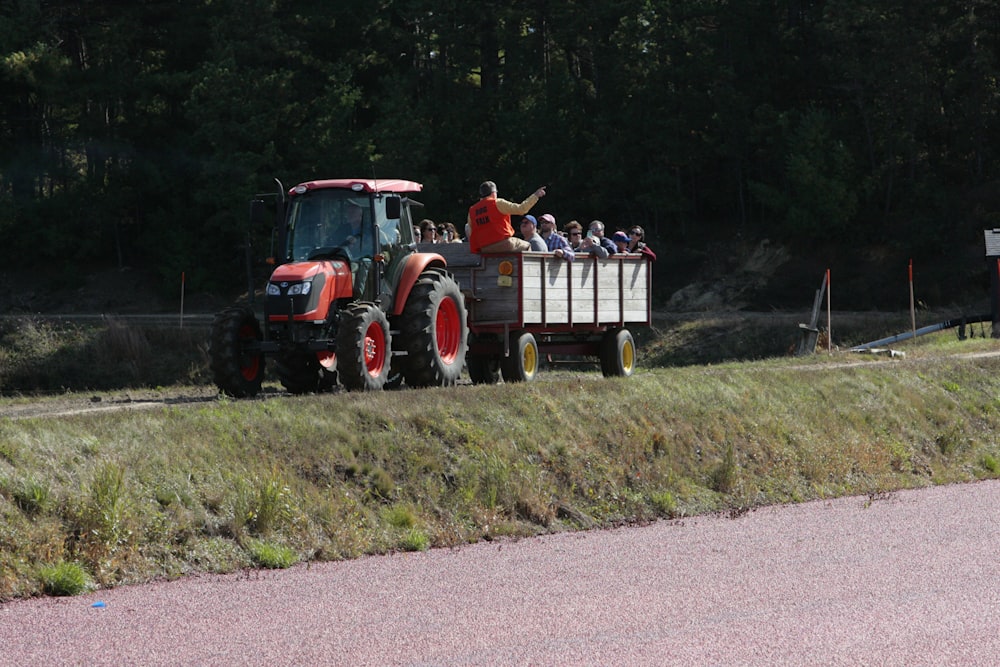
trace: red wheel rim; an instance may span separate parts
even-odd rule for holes
[[[241,356],[240,372],[243,378],[248,381],[254,381],[259,374],[261,361],[260,355],[244,353]],[[239,331],[239,339],[245,344],[256,340],[256,331],[254,327],[248,324],[244,324]]]
[[[441,302],[437,311],[435,329],[437,346],[439,355],[444,362],[450,364],[455,362],[460,346],[460,339],[461,325],[458,308],[454,300],[450,298],[446,298]]]
[[[363,360],[368,373],[375,378],[381,374],[386,362],[386,356],[385,333],[379,322],[373,322],[369,326],[365,334],[363,342]]]

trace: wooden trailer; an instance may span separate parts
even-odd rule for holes
[[[616,255],[603,259],[579,254],[573,262],[543,252],[479,255],[470,252],[466,243],[446,244],[418,244],[419,251],[440,254],[460,286],[468,312],[469,344],[466,362],[471,379],[477,383],[496,383],[501,373],[505,381],[530,381],[535,377],[542,357],[569,355],[598,358],[605,376],[630,376],[635,368],[636,355],[634,339],[627,326],[648,326],[651,316],[651,264],[643,255]]]

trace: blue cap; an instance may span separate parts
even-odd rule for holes
[[[536,226],[537,228],[537,221],[535,217],[529,214],[524,216],[523,217],[521,222],[528,221],[532,223],[532,225]]]
[[[628,235],[625,232],[619,231],[613,235],[613,240],[616,242],[623,242],[628,243],[630,240]]]

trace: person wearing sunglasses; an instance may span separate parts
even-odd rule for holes
[[[574,260],[575,254],[567,240],[560,234],[556,230],[556,220],[552,214],[546,213],[538,217],[539,229],[539,233],[545,241],[548,251],[553,253],[555,257],[563,258],[570,262]]]
[[[438,243],[437,228],[434,222],[428,219],[424,219],[419,223],[420,235],[419,243]]]
[[[603,247],[595,237],[591,236],[583,236],[583,229],[581,224],[575,220],[565,224],[563,230],[570,245],[575,253],[584,254],[601,258],[606,258],[609,254],[607,249]]]
[[[531,215],[525,215],[520,222],[520,232],[521,236],[524,240],[529,242],[531,251],[542,252],[548,251],[545,241],[537,232],[537,221],[535,217]]]
[[[627,247],[628,252],[635,253],[640,253],[646,255],[652,261],[656,261],[656,254],[644,241],[644,231],[642,227],[634,225],[629,228],[628,234],[629,240]]]

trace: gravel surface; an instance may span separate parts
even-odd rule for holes
[[[0,605],[0,664],[161,665],[257,664],[280,665],[630,665],[699,664],[947,665],[996,664],[1000,653],[998,614],[1000,610],[1000,481],[985,482],[761,509],[733,518],[712,516],[613,530],[561,534],[513,542],[483,543],[462,548],[302,566],[283,571],[210,576],[108,590],[74,598],[25,600]]]

